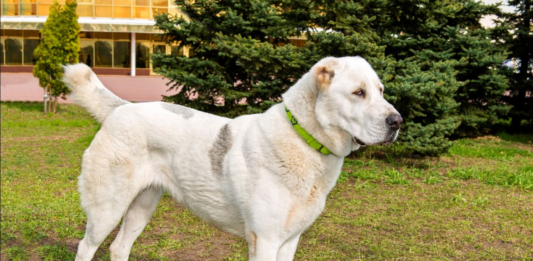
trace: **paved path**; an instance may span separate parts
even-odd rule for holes
[[[168,86],[166,86],[167,80],[157,76],[116,76],[100,75],[99,78],[106,87],[118,96],[126,100],[138,102],[151,101],[158,101],[162,100],[162,95],[172,95],[178,92],[174,90],[167,92]],[[44,91],[38,84],[38,79],[31,74],[23,73],[1,73],[1,86],[0,93],[1,101],[43,101]],[[67,100],[58,99],[62,103],[73,103],[68,97]]]

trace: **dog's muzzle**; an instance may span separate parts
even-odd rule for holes
[[[395,114],[390,114],[386,119],[386,123],[389,128],[388,134],[384,140],[378,143],[372,143],[369,145],[382,144],[389,145],[395,141],[398,135],[401,124],[403,121],[403,119],[400,114],[394,113]],[[353,137],[353,141],[358,144],[362,146],[366,146],[367,144],[360,139],[354,136]]]

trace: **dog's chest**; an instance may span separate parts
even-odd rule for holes
[[[301,194],[293,194],[296,196],[288,215],[286,223],[287,228],[292,226],[295,229],[303,229],[302,231],[312,224],[315,220],[322,212],[324,210],[327,196],[334,186],[339,175],[342,165],[343,160],[329,159],[329,158],[321,162],[319,166],[310,165],[314,171],[312,180],[311,178],[306,182],[301,182],[301,184],[305,184],[305,186],[299,186],[300,190],[292,190]]]
[[[279,176],[283,184],[299,198],[307,197],[313,189],[313,186],[317,186],[322,187],[322,184],[315,184],[320,181],[316,178],[323,176],[326,170],[323,159],[319,154],[313,151],[310,152],[295,142],[283,142],[279,144],[278,150],[273,152],[275,160],[270,163],[275,169],[275,171]]]

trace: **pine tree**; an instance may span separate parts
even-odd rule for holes
[[[48,111],[52,111],[56,114],[58,97],[65,99],[69,91],[65,84],[62,82],[63,72],[62,65],[74,63],[78,62],[80,49],[79,38],[80,27],[77,20],[76,8],[77,4],[75,0],[68,0],[63,8],[56,0],[50,8],[49,15],[44,25],[43,29],[41,29],[42,41],[36,49],[34,53],[37,60],[36,64],[33,70],[33,75],[39,79],[39,84],[45,89],[47,94],[52,97]]]

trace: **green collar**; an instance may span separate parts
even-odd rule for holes
[[[331,154],[330,150],[317,141],[316,139],[301,127],[297,120],[287,108],[285,105],[285,110],[289,119],[291,123],[295,129],[299,134],[299,135],[305,139],[307,144],[308,144],[313,148],[325,155],[327,155]]]

